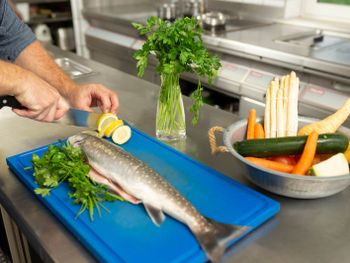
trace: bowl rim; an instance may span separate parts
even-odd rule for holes
[[[225,128],[223,134],[223,140],[225,145],[229,151],[233,155],[244,163],[255,168],[263,171],[269,173],[275,174],[284,177],[297,180],[316,181],[331,181],[350,180],[350,173],[344,175],[330,176],[324,176],[320,177],[318,176],[296,175],[289,173],[271,170],[261,166],[255,164],[247,160],[234,149],[230,142],[229,134],[233,130],[245,127],[247,123],[247,118],[238,121]],[[297,121],[308,122],[312,122],[319,121],[319,119],[309,117],[299,116]],[[349,138],[350,133],[350,129],[343,126],[341,126],[338,130],[340,134],[344,135]],[[255,121],[260,122],[263,120],[263,117],[257,117]]]

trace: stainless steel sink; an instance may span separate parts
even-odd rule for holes
[[[87,67],[72,60],[68,58],[55,58],[54,60],[58,66],[62,68],[63,72],[64,71],[73,79],[92,74],[94,73],[94,71],[88,67]]]
[[[314,29],[309,31],[283,36],[275,39],[274,41],[279,44],[293,46],[308,50],[309,56],[311,57],[330,62],[334,62],[339,64],[350,65],[350,36],[345,35],[341,34],[335,32],[323,31],[319,29]]]

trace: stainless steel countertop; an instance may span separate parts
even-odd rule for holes
[[[297,262],[338,263],[348,262],[350,257],[350,188],[332,197],[316,200],[298,200],[277,196],[256,188],[247,181],[237,161],[229,153],[211,156],[207,137],[207,130],[214,125],[225,127],[237,120],[238,116],[206,105],[202,108],[200,123],[195,128],[190,124],[189,99],[185,97],[184,101],[187,115],[188,137],[184,143],[172,145],[177,149],[236,180],[265,194],[275,199],[281,203],[281,210],[279,214],[250,234],[228,251],[223,261],[227,262],[262,263],[293,263]],[[5,161],[6,157],[50,143],[71,135],[82,129],[55,124],[41,123],[18,117],[7,109],[0,110],[1,135],[0,153],[1,157],[0,166],[0,202],[24,233],[31,244],[46,262],[94,262],[95,260],[79,242],[39,201],[34,194],[25,187],[8,168]],[[158,86],[95,62],[81,58],[73,54],[61,51],[55,48],[50,48],[56,57],[67,57],[94,69],[99,73],[78,80],[78,82],[100,82],[117,91],[119,95],[121,104],[119,116],[133,124],[139,129],[154,137],[155,117]],[[240,200],[232,200],[232,206],[235,202]]]

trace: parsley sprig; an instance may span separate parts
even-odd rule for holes
[[[67,182],[71,189],[67,196],[73,199],[73,203],[82,205],[76,217],[80,216],[85,210],[89,211],[90,220],[93,220],[94,216],[94,208],[96,208],[100,217],[101,215],[101,207],[107,211],[109,210],[101,203],[104,201],[125,200],[120,197],[112,193],[110,193],[105,185],[99,184],[92,180],[88,175],[90,168],[86,161],[83,153],[80,148],[73,147],[68,142],[60,147],[52,145],[49,146],[48,149],[41,158],[37,155],[33,154],[32,159],[35,181],[39,186],[34,192],[44,197],[48,195],[52,189],[58,187],[60,183]]]
[[[199,119],[199,110],[203,104],[202,95],[202,88],[200,80],[201,77],[207,77],[210,85],[214,79],[221,65],[219,59],[209,53],[203,43],[201,36],[202,30],[197,19],[187,17],[179,19],[172,23],[156,17],[150,17],[145,25],[133,22],[133,26],[139,31],[140,35],[145,35],[147,39],[142,48],[135,53],[134,57],[137,61],[138,76],[142,77],[148,64],[149,55],[155,55],[159,63],[156,69],[159,74],[179,74],[185,72],[195,73],[198,78],[198,83],[196,91],[190,95],[193,101],[190,111],[195,113],[191,123],[196,124]]]

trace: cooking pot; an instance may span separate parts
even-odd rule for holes
[[[184,8],[183,15],[186,17],[194,17],[199,18],[204,12],[203,8],[204,9],[203,5],[200,0],[193,0],[189,1],[186,1]]]
[[[221,12],[214,11],[203,14],[201,17],[202,24],[204,29],[210,30],[213,29],[224,29],[226,24],[227,18],[227,16]]]
[[[176,21],[175,20],[177,16],[177,9],[176,5],[172,3],[172,4],[165,3],[158,7],[157,11],[158,15],[158,17],[164,20],[172,21]]]

